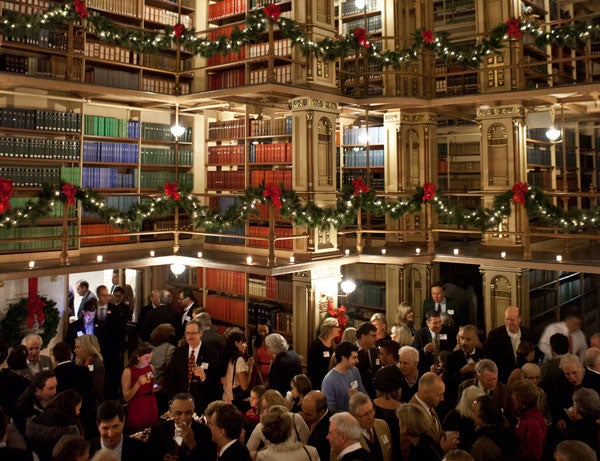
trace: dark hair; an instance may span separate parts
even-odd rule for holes
[[[246,339],[243,333],[236,331],[232,331],[227,337],[226,344],[223,350],[221,358],[222,376],[225,376],[226,374],[229,363],[235,363],[238,357],[242,355],[237,347],[235,343],[238,342],[246,342]]]
[[[183,298],[189,298],[193,301],[195,300],[193,292],[190,288],[183,288],[180,292],[183,296]]]
[[[101,423],[103,421],[109,421],[113,419],[116,415],[122,423],[124,419],[124,415],[125,415],[123,407],[119,401],[113,400],[105,400],[99,407],[96,413],[96,419],[97,423]]]
[[[56,376],[53,370],[43,370],[32,376],[31,382],[31,388],[34,392],[37,389],[42,389],[46,386],[46,381],[51,378]]]
[[[354,344],[347,341],[342,341],[337,345],[334,353],[336,359],[336,363],[340,363],[343,357],[350,358],[351,354],[358,351],[358,347]]]
[[[554,333],[550,338],[550,345],[552,350],[558,355],[563,355],[568,353],[569,347],[569,342],[568,337],[560,333]]]
[[[379,348],[381,349],[385,349],[387,352],[392,354],[394,361],[398,362],[399,360],[399,353],[400,345],[397,341],[391,340],[383,340],[379,341]]]
[[[125,294],[124,289],[123,287],[119,286],[115,286],[112,292],[113,294],[117,292],[121,293],[123,295]]]
[[[72,358],[72,352],[71,348],[69,344],[65,342],[57,342],[52,349],[52,353],[55,358],[57,363],[60,363],[70,361]]]
[[[158,346],[166,342],[171,342],[176,336],[176,332],[174,327],[169,323],[162,323],[155,327],[152,331],[150,337],[151,342],[153,346]]]
[[[64,435],[59,440],[52,450],[52,461],[76,461],[77,458],[83,456],[87,453],[89,453],[90,445],[82,435]]]
[[[363,322],[358,328],[356,332],[356,336],[359,340],[363,335],[367,335],[372,332],[376,332],[378,330],[377,329],[372,323],[368,322]]]
[[[83,307],[83,312],[96,312],[97,308],[97,300],[94,298],[92,298],[85,302],[85,303]]]
[[[108,292],[108,289],[106,285],[101,285],[97,286],[96,290],[96,294],[98,294],[101,289],[106,289]]]
[[[84,288],[89,289],[89,283],[85,280],[78,280],[80,281],[76,282],[76,286],[79,285],[81,287],[86,287]]]
[[[483,421],[484,423],[492,425],[504,425],[504,418],[502,414],[502,411],[497,402],[490,396],[483,395],[476,398],[475,401],[480,404],[477,407],[477,411],[475,412],[479,419]]]
[[[141,356],[148,354],[153,352],[153,348],[150,344],[146,342],[141,342],[137,347],[135,351],[131,356],[127,365],[126,368],[132,367],[138,364]]]
[[[61,414],[76,422],[78,421],[78,416],[76,410],[77,406],[82,403],[82,397],[80,393],[72,389],[68,389],[63,391],[62,391],[55,395],[45,408],[45,411],[52,411],[56,413]]]
[[[28,354],[26,346],[20,344],[20,345],[14,347],[10,353],[7,360],[7,364],[10,369],[15,370],[23,370],[27,368],[27,360]]]
[[[432,318],[441,318],[441,312],[434,310],[428,310],[425,315],[426,321],[428,321]]]
[[[298,374],[291,379],[291,383],[293,383],[297,390],[300,395],[304,396],[312,390],[312,385],[310,380],[307,375],[303,374]]]
[[[273,333],[273,329],[269,320],[265,318],[260,318],[257,323],[256,325],[257,329],[257,333],[255,337],[253,342],[253,346],[254,348],[258,348],[262,346],[263,341],[263,337],[258,334],[258,326],[267,326],[268,328],[268,334],[269,334]]]
[[[438,281],[434,281],[430,286],[430,289],[435,287],[439,287],[443,290],[441,291],[445,291],[444,284],[444,282],[440,280],[436,280]]]
[[[215,425],[219,428],[224,430],[227,438],[230,440],[238,440],[242,431],[243,421],[242,415],[236,407],[230,404],[226,404],[216,408],[214,419]]]
[[[521,341],[517,349],[517,364],[521,366],[527,362],[528,364],[527,357],[531,352],[535,352],[535,346],[532,342],[528,341]]]

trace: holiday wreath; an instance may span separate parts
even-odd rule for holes
[[[19,344],[23,336],[29,333],[37,333],[41,336],[43,343],[42,347],[46,347],[50,341],[56,334],[57,329],[59,322],[59,313],[56,307],[56,302],[50,299],[35,295],[37,296],[26,298],[21,298],[17,303],[10,304],[5,318],[0,323],[6,334],[8,342],[11,346],[15,346]]]

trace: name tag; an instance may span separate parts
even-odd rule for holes
[[[357,380],[355,380],[351,382],[350,385],[352,389],[356,389],[358,388],[358,384]]]
[[[375,363],[378,367],[380,364],[380,360],[378,359],[376,359]]]
[[[94,366],[95,365],[92,364],[88,365],[88,368],[90,372],[93,372],[94,368]]]
[[[43,367],[42,370],[48,370],[51,368],[47,367]]]
[[[200,364],[200,368],[206,370],[209,368],[209,363],[205,362],[203,362]]]
[[[388,444],[389,442],[389,441],[386,435],[382,433],[381,438],[383,444]]]
[[[441,340],[447,340],[447,334],[439,334],[440,341]]]
[[[81,331],[77,331],[77,336],[79,337],[83,335],[84,333]]]
[[[323,353],[323,357],[328,358],[330,357],[330,352],[328,351],[324,351]]]
[[[192,318],[188,315],[187,314],[184,318],[184,321],[190,321],[191,319]]]
[[[450,315],[454,315],[454,310],[452,309],[450,309],[446,312]]]

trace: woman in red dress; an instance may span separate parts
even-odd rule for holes
[[[264,340],[267,336],[273,332],[272,328],[269,321],[265,319],[259,319],[257,326],[257,334],[253,342],[253,351],[254,363],[258,365],[258,377],[261,384],[266,384],[273,358],[271,354],[267,349]]]
[[[128,430],[132,433],[142,430],[158,423],[158,410],[153,388],[154,382],[154,369],[150,363],[152,356],[152,346],[147,343],[141,343],[132,356],[122,375],[121,381],[123,397],[127,404],[127,412],[126,423]]]

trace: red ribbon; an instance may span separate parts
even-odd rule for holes
[[[83,0],[74,0],[74,8],[75,10],[78,14],[81,20],[82,19],[89,17],[87,8]]]
[[[506,32],[509,38],[511,38],[518,39],[522,37],[522,33],[520,27],[519,20],[514,18],[510,18],[506,23],[507,27],[507,32]]]
[[[436,185],[433,184],[429,182],[425,182],[423,185],[423,191],[424,191],[422,199],[423,202],[428,202],[432,200],[435,197]]]
[[[176,182],[172,183],[166,182],[164,186],[164,191],[166,195],[176,201],[178,201],[182,198],[178,191],[178,185]]]
[[[61,187],[63,193],[67,199],[67,205],[74,205],[75,203],[75,196],[77,191],[76,187],[73,184],[67,183]]]
[[[266,16],[270,18],[271,20],[276,21],[281,15],[281,13],[280,6],[276,4],[270,4],[266,6],[265,6],[263,10]]]
[[[360,46],[364,46],[367,49],[371,46],[367,38],[367,33],[366,29],[358,27],[354,29],[353,33],[358,42]]]
[[[525,195],[529,188],[528,184],[518,181],[512,188],[513,196],[512,201],[520,205],[524,205],[526,200]]]
[[[421,34],[422,39],[425,44],[430,44],[434,43],[433,31],[426,29],[422,31]]]
[[[173,28],[174,34],[176,38],[181,38],[183,33],[185,29],[185,26],[182,24],[176,24]]]
[[[13,189],[14,181],[13,179],[0,178],[0,213],[3,213],[11,208],[10,202],[9,202],[14,192],[14,187]]]
[[[355,179],[351,183],[355,190],[354,191],[353,196],[357,196],[362,192],[367,193],[370,191],[370,187],[365,183],[363,177],[359,177]]]
[[[28,299],[26,307],[28,312],[27,325],[31,330],[35,323],[35,317],[37,316],[38,325],[42,325],[45,320],[45,315],[43,310],[46,305],[38,295],[38,278],[28,278]]]
[[[274,184],[270,184],[264,187],[263,196],[271,199],[272,203],[277,209],[281,209],[282,206],[281,201],[282,192],[280,187]]]

